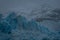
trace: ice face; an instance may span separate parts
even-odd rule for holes
[[[57,32],[54,32],[50,30],[46,27],[44,25],[41,25],[41,24],[37,23],[37,21],[34,20],[30,20],[28,21],[26,18],[20,15],[16,16],[15,13],[12,13],[8,15],[6,18],[5,18],[0,22],[0,32],[3,33],[3,37],[5,37],[5,34],[9,34],[7,36],[9,36],[9,38],[11,38],[11,39],[20,40],[20,38],[22,38],[21,40],[27,40],[27,39],[30,40],[31,39],[31,40],[35,40],[36,39],[36,40],[39,40],[39,37],[41,39],[40,36],[42,36],[45,35],[51,38],[53,38],[53,37],[60,37],[60,36],[59,36],[60,34],[57,33]],[[44,38],[42,40],[48,40],[48,38]],[[7,40],[10,40],[7,38]],[[15,39],[15,37],[17,38]],[[25,37],[24,39],[23,37]],[[31,37],[33,37],[31,38]],[[10,35],[10,36],[9,35]],[[26,38],[27,37],[27,38]],[[5,38],[4,38],[5,39]],[[32,39],[33,38],[33,39]]]

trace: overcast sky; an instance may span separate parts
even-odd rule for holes
[[[43,5],[46,4],[54,8],[58,7],[56,8],[60,7],[59,3],[60,1],[60,0],[0,0],[0,12],[5,13],[3,12],[14,11],[21,11],[19,10],[24,9],[26,11],[36,8],[40,8],[42,4]]]

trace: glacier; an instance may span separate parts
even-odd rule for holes
[[[9,15],[8,14],[6,18],[2,18],[3,16],[0,17],[0,21],[1,19],[0,24],[0,35],[3,35],[1,36],[0,36],[0,40],[49,40],[54,37],[59,38],[60,38],[59,34],[60,35],[59,33],[58,35],[58,32],[51,31],[46,27],[44,25],[40,25],[40,24],[36,22],[38,21],[33,20],[33,19],[28,21],[25,17],[20,15],[16,16],[15,12],[11,12]],[[46,35],[49,37],[42,39],[43,37],[41,36]],[[0,15],[2,15],[1,13]],[[58,40],[58,39],[57,38],[57,40]]]

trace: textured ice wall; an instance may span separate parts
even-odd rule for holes
[[[18,15],[18,16],[14,13],[16,12],[12,12],[8,15],[6,16],[8,17],[2,18],[2,16],[0,18],[0,40],[50,40],[54,39],[55,40],[60,40],[59,37],[60,39],[60,34],[57,33],[59,32],[52,31],[48,29],[48,28],[43,25],[40,24],[36,21],[32,19],[33,20],[27,20],[24,16]],[[0,14],[1,15],[3,14]]]

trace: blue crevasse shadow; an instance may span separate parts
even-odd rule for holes
[[[9,23],[7,24],[11,24],[9,25],[13,28],[16,28],[17,20],[16,18],[15,20],[16,14],[13,12],[12,12],[3,20]]]
[[[11,28],[7,23],[3,22],[4,23],[0,23],[0,30],[1,32],[10,34],[11,32]]]
[[[0,17],[1,22],[0,20],[0,28],[1,32],[6,33],[11,33],[11,30],[15,28],[16,28],[17,20],[15,18],[16,16],[14,12],[10,13],[7,17],[2,20],[1,19],[1,18]]]
[[[15,18],[16,20],[17,18],[17,24],[20,28],[21,30],[21,28],[24,29],[25,29],[25,28],[27,24],[27,19],[24,17],[20,15]]]

